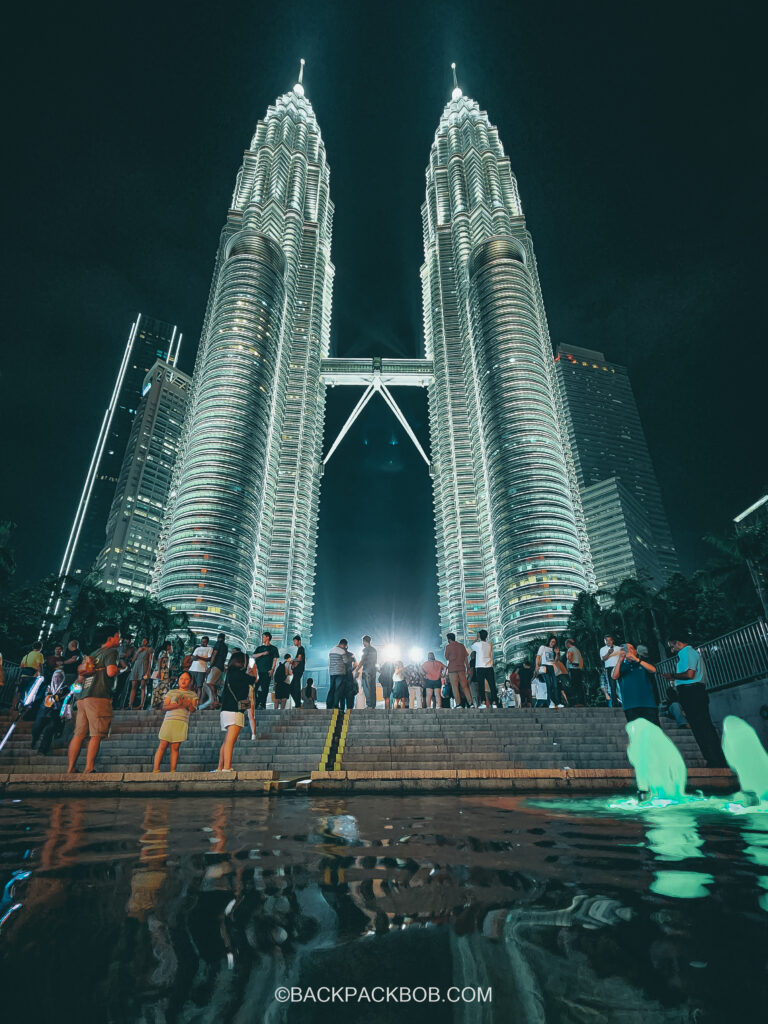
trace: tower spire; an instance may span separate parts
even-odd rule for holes
[[[294,93],[299,96],[304,96],[303,77],[305,62],[304,58],[300,58],[300,68],[297,82],[292,89]]]
[[[456,71],[456,63],[453,61],[451,65],[453,77],[453,84],[454,86],[452,94],[452,99],[456,100],[462,97],[462,92],[458,85]]]

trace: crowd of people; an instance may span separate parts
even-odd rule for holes
[[[22,661],[15,703],[33,722],[31,744],[45,754],[71,722],[68,750],[69,772],[75,771],[81,749],[88,737],[85,772],[93,772],[100,743],[109,733],[115,708],[135,710],[152,709],[165,712],[153,769],[158,772],[168,749],[171,771],[175,770],[191,713],[218,709],[223,738],[217,771],[231,771],[232,750],[248,718],[252,740],[256,739],[255,710],[265,708],[271,690],[274,708],[317,708],[317,692],[312,678],[305,677],[306,655],[300,634],[293,637],[293,651],[281,655],[267,630],[250,657],[240,647],[229,648],[224,632],[211,644],[208,635],[176,666],[170,640],[153,649],[148,638],[122,637],[116,625],[101,629],[98,649],[86,655],[75,638],[44,656],[42,643],[36,643]],[[325,707],[346,710],[358,707],[376,708],[380,692],[385,709],[521,709],[561,709],[586,705],[583,656],[573,639],[567,639],[562,653],[555,635],[539,647],[533,663],[527,657],[497,681],[493,645],[482,628],[469,649],[449,631],[441,660],[431,650],[421,664],[387,657],[380,665],[370,634],[363,636],[359,658],[350,649],[348,639],[342,639],[328,653],[329,688]],[[691,728],[709,767],[725,766],[719,737],[710,717],[703,664],[699,653],[684,640],[670,640],[670,648],[678,657],[677,672],[668,674],[665,700],[661,702],[647,648],[606,637],[598,655],[602,665],[601,684],[608,706],[622,708],[628,722],[643,717],[658,725],[660,706],[682,728]]]

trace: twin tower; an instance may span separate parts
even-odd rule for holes
[[[353,383],[390,395],[389,386],[415,381],[428,387],[440,626],[466,639],[485,627],[509,659],[527,639],[564,627],[574,598],[591,583],[591,561],[576,482],[558,400],[552,352],[531,238],[526,228],[516,182],[496,129],[483,111],[456,86],[442,114],[430,152],[423,208],[424,263],[421,269],[426,358],[419,360],[329,360],[333,272],[331,257],[333,207],[325,145],[300,81],[267,110],[244,156],[220,240],[194,374],[193,391],[153,583],[158,598],[187,615],[196,634],[222,631],[246,649],[267,628],[282,651],[294,633],[311,636],[326,383]]]

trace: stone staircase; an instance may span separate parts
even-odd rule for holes
[[[256,712],[257,742],[252,741],[248,724],[240,733],[232,764],[242,771],[272,769],[282,776],[307,775],[319,766],[331,716],[331,711],[261,710]],[[98,772],[150,772],[163,714],[158,711],[120,711],[115,713],[111,736],[102,743],[96,765]],[[45,756],[30,748],[30,723],[19,722],[7,745],[0,754],[0,771],[29,774],[52,774],[66,771],[66,748],[60,742]],[[205,712],[191,715],[188,740],[180,747],[179,771],[192,772],[208,771],[216,767],[223,735],[220,730],[218,712]],[[12,720],[5,716],[0,721],[0,739]],[[84,750],[78,762],[81,770],[84,762]],[[162,767],[168,769],[168,753]]]
[[[389,712],[358,710],[352,712],[341,764],[341,769],[362,771],[385,770],[496,769],[505,768],[538,769],[626,769],[630,767],[626,754],[627,738],[623,711],[604,708],[575,708],[564,710],[533,709],[480,711],[466,710],[410,710]],[[705,766],[691,730],[670,727],[664,718],[661,726],[679,749],[689,769]]]
[[[556,710],[540,709],[476,711],[470,710],[352,710],[340,767],[350,771],[433,771],[459,769],[627,769],[625,719],[622,711],[602,708]],[[267,710],[256,712],[258,742],[252,742],[248,725],[237,742],[233,764],[239,771],[277,770],[281,777],[306,776],[320,766],[332,712],[325,711]],[[102,744],[97,763],[98,772],[151,772],[162,712],[116,712],[111,737]],[[20,722],[0,756],[0,773],[53,774],[66,771],[66,747],[60,743],[46,757],[30,749],[30,723]],[[191,717],[188,741],[181,746],[179,771],[204,772],[216,767],[221,737],[218,712],[202,712]],[[663,729],[680,750],[689,769],[703,768],[704,763],[690,729],[678,730],[663,720]],[[0,719],[0,737],[11,720],[6,716]]]

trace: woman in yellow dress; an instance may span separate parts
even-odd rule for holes
[[[154,757],[154,772],[158,772],[166,750],[170,745],[170,771],[175,772],[178,763],[180,743],[187,740],[189,715],[196,710],[197,697],[192,688],[192,682],[190,674],[185,672],[179,676],[177,689],[170,690],[165,696],[162,707],[166,713],[159,732],[160,742]]]

